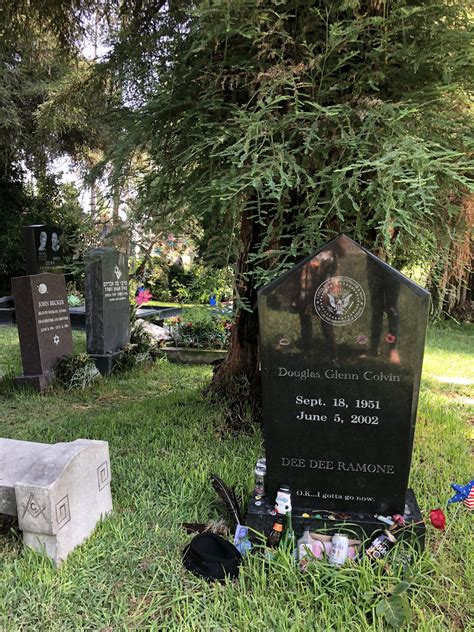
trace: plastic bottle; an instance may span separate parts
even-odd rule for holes
[[[275,517],[275,521],[271,531],[270,532],[267,539],[267,548],[276,548],[278,547],[282,537],[284,527],[283,526],[283,516],[278,515]]]
[[[312,555],[312,540],[310,534],[310,530],[309,526],[304,527],[304,532],[300,539],[298,540],[297,545],[298,560],[302,568],[306,566],[307,562],[311,559]]]

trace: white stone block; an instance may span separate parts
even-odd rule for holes
[[[60,443],[51,445],[12,441],[1,439],[0,444],[0,462],[6,466],[0,472],[0,479],[4,475],[5,481],[0,480],[0,501],[3,505],[2,513],[18,514],[19,527],[23,531],[24,544],[45,553],[58,565],[77,546],[81,544],[93,531],[97,523],[113,510],[110,487],[111,475],[108,442],[79,439],[70,443]],[[12,510],[12,487],[16,501],[16,512]]]

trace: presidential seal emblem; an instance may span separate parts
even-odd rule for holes
[[[333,325],[347,325],[356,321],[362,314],[364,310],[366,302],[365,294],[361,285],[353,279],[345,276],[333,276],[322,283],[317,289],[314,296],[314,307],[317,314],[324,322]]]

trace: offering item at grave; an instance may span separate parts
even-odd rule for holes
[[[296,538],[292,523],[292,516],[291,510],[286,513],[284,520],[284,528],[282,537],[280,542],[279,547],[285,551],[293,555],[296,555]]]
[[[247,526],[243,525],[237,525],[234,537],[234,545],[241,554],[241,555],[245,555],[252,549],[252,545],[249,538],[249,531]]]
[[[297,555],[301,570],[305,568],[312,555],[312,541],[309,528],[307,525],[304,530],[302,537],[297,541]]]
[[[454,496],[448,500],[448,505],[454,503],[461,502],[470,510],[474,510],[474,480],[472,480],[465,485],[451,484],[451,488],[456,492]]]
[[[331,565],[336,566],[342,566],[346,560],[348,554],[349,544],[349,538],[345,534],[339,533],[335,533],[332,538],[332,543],[331,549],[328,556],[328,560]]]
[[[384,558],[393,547],[397,541],[394,535],[390,531],[386,530],[382,534],[378,535],[371,543],[370,546],[366,549],[365,554],[369,557],[375,560]]]
[[[212,486],[223,503],[235,528],[239,525],[243,524],[242,512],[234,489],[230,487],[221,479],[212,473],[210,477]]]
[[[267,547],[276,549],[279,545],[282,537],[284,527],[283,522],[283,516],[278,514],[275,518],[275,521],[267,539]]]
[[[261,465],[257,464],[255,471],[255,482],[254,493],[257,495],[263,496],[265,491],[265,478],[266,468],[262,467]]]
[[[326,560],[329,561],[334,547],[333,536],[326,534],[315,533],[310,531],[310,527],[306,526],[303,535],[298,541],[298,557],[301,569],[305,571],[307,566],[310,562]],[[360,540],[347,537],[347,548],[344,560],[349,559],[355,559],[359,548],[361,544]],[[336,556],[336,551],[333,555]]]
[[[275,504],[275,510],[278,514],[285,515],[289,512],[291,513],[292,509],[291,500],[291,495],[290,488],[286,485],[281,485],[277,493]]]

